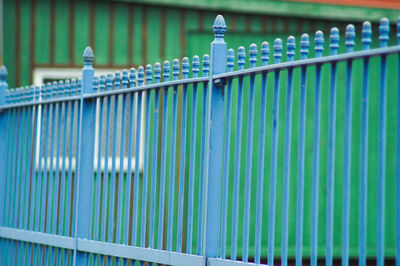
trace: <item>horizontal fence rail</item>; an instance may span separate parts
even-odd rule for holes
[[[5,265],[140,265],[148,264],[179,265],[212,265],[297,264],[348,264],[358,260],[359,266],[371,261],[381,266],[387,263],[400,262],[400,18],[397,24],[397,38],[389,39],[391,26],[385,17],[380,21],[378,39],[372,34],[373,26],[368,22],[363,23],[359,38],[353,25],[348,25],[341,40],[338,28],[332,28],[327,42],[322,31],[317,31],[313,41],[304,33],[298,42],[294,36],[289,36],[285,45],[280,38],[273,43],[251,44],[246,55],[246,48],[228,49],[224,39],[226,27],[223,17],[218,15],[213,26],[214,36],[209,56],[177,59],[99,76],[93,70],[94,53],[89,46],[83,53],[82,79],[63,80],[36,86],[9,89],[6,81],[7,71],[3,65],[0,70],[0,261]]]

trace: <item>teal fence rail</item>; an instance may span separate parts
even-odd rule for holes
[[[338,28],[332,28],[327,42],[322,31],[316,31],[313,43],[306,33],[298,41],[290,35],[285,46],[280,38],[272,44],[250,45],[247,63],[244,47],[228,50],[224,38],[226,27],[223,17],[218,15],[214,24],[214,38],[209,55],[149,65],[97,77],[93,68],[94,54],[89,46],[83,54],[82,79],[64,80],[37,86],[8,89],[6,67],[0,68],[0,260],[3,265],[142,265],[152,263],[170,265],[221,265],[286,264],[293,261],[299,266],[304,263],[332,265],[337,262],[347,265],[355,260],[362,266],[370,260],[381,266],[388,262],[400,264],[400,19],[397,24],[396,44],[389,45],[390,22],[384,18],[379,27],[379,42],[373,47],[373,26],[365,21],[357,40],[355,27],[349,24],[341,41]],[[286,51],[286,60],[282,60],[282,50]]]

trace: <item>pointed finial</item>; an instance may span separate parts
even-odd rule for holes
[[[0,105],[4,105],[6,102],[6,92],[8,88],[8,85],[6,81],[7,75],[8,75],[6,67],[3,64],[0,68]]]
[[[196,55],[195,55],[192,60],[192,75],[195,79],[196,78],[198,77],[200,62],[199,57]]]
[[[228,72],[229,72],[233,71],[234,63],[234,51],[233,49],[229,49],[227,53],[227,64]]]
[[[238,49],[237,55],[238,59],[238,68],[239,70],[243,70],[244,69],[245,61],[246,54],[245,53],[245,48],[242,46],[241,45]]]
[[[136,70],[135,68],[131,68],[129,71],[129,79],[130,87],[132,88],[136,87]]]
[[[362,26],[362,38],[363,50],[371,49],[370,48],[370,44],[372,40],[371,39],[372,33],[371,24],[369,21],[365,21]]]
[[[149,84],[151,84],[152,80],[152,76],[153,70],[152,72],[152,67],[149,63],[147,66],[146,64],[146,71],[145,69],[146,75],[146,85]]]
[[[92,64],[94,60],[94,54],[92,48],[89,46],[85,48],[83,55],[83,57],[85,65],[92,65]]]
[[[57,97],[58,93],[58,83],[57,81],[53,81],[52,86],[52,95],[54,98]]]
[[[101,75],[100,78],[99,84],[99,88],[100,92],[101,92],[105,91],[106,85],[106,77],[105,75]]]
[[[256,66],[257,58],[257,45],[253,43],[252,43],[249,48],[249,55],[250,67],[252,68]]]
[[[82,79],[80,78],[78,78],[77,83],[77,94],[80,95],[81,95],[82,89]]]
[[[6,77],[7,79],[8,73],[7,68],[3,65],[0,68],[0,82],[6,82]]]
[[[189,70],[189,59],[186,57],[185,56],[182,60],[182,73],[183,79],[187,79],[188,78]]]
[[[62,80],[60,80],[58,86],[58,93],[59,97],[63,97],[64,95],[64,91],[65,89],[64,85],[64,81]]]
[[[128,88],[128,70],[124,69],[122,72],[122,88],[124,89]]]
[[[6,104],[10,104],[11,103],[10,100],[10,91],[11,90],[7,89],[5,91],[5,98],[4,96],[5,100],[4,103]]]
[[[106,82],[106,89],[107,91],[111,91],[113,86],[113,76],[110,72],[108,75],[107,73]]]
[[[40,87],[38,86],[34,86],[34,99],[35,101],[39,101],[40,97]]]
[[[332,55],[336,55],[338,51],[339,45],[339,41],[340,37],[339,36],[339,32],[338,28],[334,27],[333,27],[330,32],[330,45],[331,53]]]
[[[315,34],[315,57],[320,57],[322,56],[324,40],[324,36],[322,31],[318,30]]]
[[[144,81],[144,70],[143,66],[139,66],[138,71],[138,76],[137,78],[138,82],[138,86],[142,86]]]
[[[301,36],[300,47],[301,47],[300,51],[301,55],[301,59],[307,59],[309,52],[309,46],[310,42],[309,41],[309,36],[308,34],[304,34]]]
[[[66,80],[65,82],[64,89],[64,95],[66,96],[70,96],[71,94],[71,87],[70,80]]]
[[[295,48],[296,46],[295,41],[295,37],[293,36],[289,36],[287,40],[287,57],[289,62],[294,60],[295,52]]]
[[[274,44],[274,61],[275,65],[276,63],[280,63],[280,62],[282,55],[282,40],[280,38],[276,38],[278,39],[275,39]]]
[[[159,83],[161,79],[161,66],[159,62],[157,62],[156,64],[155,62],[154,69],[154,77],[155,83]]]
[[[42,100],[45,100],[47,96],[46,93],[46,87],[43,83],[43,85],[41,85],[40,90],[40,95]],[[12,102],[12,98],[10,98],[10,102]],[[10,97],[12,97],[11,92],[10,93]]]
[[[379,38],[380,42],[380,47],[387,47],[389,38],[389,34],[390,30],[389,20],[385,17],[381,19],[380,22],[379,30],[380,34]]]
[[[215,19],[213,27],[214,33],[216,39],[223,39],[226,31],[226,26],[225,21],[222,15],[217,15],[216,19]]]
[[[115,74],[114,81],[114,90],[116,90],[120,89],[121,81],[121,74],[118,70]]]
[[[266,41],[265,40],[262,44],[261,50],[261,54],[262,66],[264,66],[268,65],[269,57],[269,43]]]
[[[177,80],[179,77],[179,69],[180,71],[179,61],[178,59],[174,59],[173,62],[173,80]]]
[[[51,82],[47,82],[46,87],[46,99],[50,99],[52,96],[52,84]]]
[[[164,61],[163,66],[163,81],[165,82],[169,81],[170,75],[170,62],[168,61]]]
[[[397,35],[398,43],[400,46],[400,14],[397,20]]]
[[[76,79],[72,79],[71,82],[71,95],[77,95],[77,84]]]
[[[352,52],[355,44],[354,40],[355,38],[355,29],[354,25],[350,24],[348,26],[347,24],[345,36],[346,38],[345,44],[346,46],[346,52]]]
[[[93,91],[96,92],[98,91],[99,87],[99,81],[98,77],[94,77],[93,80]]]
[[[208,54],[205,54],[203,57],[203,62],[202,60],[203,68],[203,77],[207,77],[209,75],[210,65],[210,59]]]

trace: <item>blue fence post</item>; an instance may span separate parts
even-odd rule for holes
[[[93,182],[94,154],[95,122],[96,102],[96,98],[84,99],[84,95],[86,95],[94,92],[92,88],[94,73],[93,64],[94,56],[91,48],[87,47],[84,52],[83,56],[84,62],[84,66],[82,70],[82,91],[80,105],[80,117],[78,147],[77,172],[77,193],[78,191],[76,202],[75,232],[76,244],[74,255],[75,258],[74,265],[88,265],[88,254],[81,252],[77,252],[78,238],[83,239],[89,239],[90,229],[91,200],[92,186]]]
[[[224,118],[224,82],[221,80],[213,80],[212,76],[226,72],[226,63],[227,53],[226,44],[224,40],[224,35],[226,28],[224,18],[219,14],[215,20],[213,27],[215,38],[211,45],[211,69],[210,82],[211,92],[208,99],[209,103],[207,112],[209,117],[208,124],[208,147],[206,155],[207,160],[206,177],[205,231],[204,244],[204,250],[203,254],[206,260],[209,258],[219,257],[220,238],[221,204],[221,187],[222,177],[223,155],[223,140]]]
[[[5,157],[6,153],[7,143],[7,112],[3,110],[0,113],[0,151],[4,151],[0,153],[0,201],[3,202],[5,201],[5,194],[6,196],[5,190],[6,170],[6,166],[7,158]],[[8,75],[6,67],[3,65],[0,69],[0,106],[5,105],[6,91],[8,89],[8,85],[6,81],[7,75]],[[4,209],[3,208],[4,204],[0,204],[0,226],[2,226],[3,217],[4,213]]]

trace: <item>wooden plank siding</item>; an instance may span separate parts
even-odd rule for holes
[[[128,68],[188,56],[190,60],[196,54],[202,57],[203,53],[209,53],[212,36],[212,27],[217,11],[148,5],[114,1],[76,0],[4,0],[4,43],[3,47],[4,61],[9,73],[8,81],[11,88],[32,83],[32,71],[38,67],[65,68],[63,67],[81,68],[83,64],[82,55],[84,48],[88,45],[92,46],[95,56],[94,68]],[[313,34],[318,28],[325,32],[325,54],[329,53],[329,31],[332,26],[337,26],[343,35],[347,23],[321,19],[307,19],[300,17],[263,16],[231,12],[223,12],[228,26],[226,37],[228,47],[236,50],[239,45],[247,46],[254,41],[260,47],[263,40],[269,41],[272,55],[273,39],[278,36],[286,42],[287,36],[292,35],[296,36],[298,52],[300,36],[304,32],[310,33],[311,47],[313,47]],[[325,204],[327,147],[329,112],[328,97],[329,68],[324,68],[321,113],[321,128],[320,211],[319,255],[324,256],[325,232]],[[353,117],[353,134],[355,140],[352,144],[352,154],[356,167],[352,168],[352,175],[358,180],[351,183],[355,188],[351,195],[351,218],[356,220],[350,224],[350,257],[357,257],[358,248],[358,219],[357,215],[359,170],[358,166],[360,145],[358,141],[359,136],[361,101],[359,84],[354,90]],[[372,59],[373,70],[370,77],[372,90],[370,101],[369,179],[368,206],[375,209],[377,193],[375,186],[377,153],[373,151],[377,148],[378,108],[378,92],[377,88],[379,59]],[[293,116],[293,136],[290,195],[289,256],[295,257],[296,196],[298,116]],[[312,161],[305,163],[305,184],[309,186],[305,191],[304,206],[304,256],[308,257],[310,253],[311,196]],[[390,258],[394,256],[395,229],[393,221],[394,212],[386,211],[385,251]],[[286,73],[283,73],[280,100],[281,106],[279,136],[279,158],[283,158],[283,151],[285,91]],[[335,229],[341,229],[341,212],[342,208],[341,179],[335,179],[335,208]],[[276,254],[280,256],[281,220],[281,191],[277,196],[276,243]],[[312,154],[312,130],[313,122],[311,114],[306,120],[306,154]],[[374,257],[376,242],[376,229],[369,225],[367,238],[368,244],[368,256]],[[268,178],[270,171],[270,151],[266,150],[264,207],[268,205]],[[267,97],[267,125],[271,126],[272,102],[272,78],[269,78]],[[307,97],[308,106],[313,107],[314,68],[310,68],[307,82],[311,87]],[[388,153],[387,171],[388,181],[394,180],[395,156]],[[388,97],[388,119],[393,119],[396,115],[396,97]],[[394,208],[394,186],[387,187],[386,210]],[[340,138],[344,127],[344,113],[342,108],[338,108],[337,119],[337,131]],[[341,234],[335,231],[334,242],[334,254],[336,258],[340,256]],[[299,108],[299,91],[297,86],[293,91],[294,104],[293,109],[294,115]],[[395,126],[388,123],[388,143],[395,142]],[[245,90],[243,101],[243,117],[247,117],[249,92]],[[396,89],[394,81],[388,81],[388,95],[394,95]],[[338,85],[338,105],[343,104],[344,89]],[[374,210],[368,210],[368,223],[375,226]],[[337,162],[334,169],[340,176],[343,172],[343,162]],[[200,156],[200,133],[196,136],[196,157]],[[266,232],[262,233],[263,258],[266,256]],[[343,143],[340,139],[336,145],[338,155],[343,154]],[[259,124],[255,123],[254,146],[258,140]],[[270,131],[266,130],[266,148],[271,146]],[[234,150],[230,155],[230,173],[233,173]],[[258,163],[254,159],[252,176],[256,177]],[[243,122],[243,136],[247,136],[247,123],[246,118]],[[344,79],[343,65],[340,65],[339,78]],[[354,73],[354,80],[358,82],[361,78],[361,73]],[[191,101],[192,89],[188,93],[188,106],[192,106]],[[283,184],[280,173],[277,181],[278,189]],[[298,85],[299,73],[295,72],[294,84]],[[389,58],[390,70],[393,71],[394,59]],[[359,36],[361,26],[358,21],[355,25]],[[236,117],[237,107],[232,108],[232,118]],[[241,167],[244,177],[245,163],[243,159]],[[178,121],[180,121],[181,106],[178,106]],[[278,173],[284,172],[281,163],[278,167]],[[372,32],[376,35],[378,29],[375,24]],[[237,240],[241,248],[242,233]],[[178,123],[178,141],[180,138],[180,123]],[[237,135],[232,133],[232,146]],[[233,100],[237,99],[236,89],[233,93]],[[255,113],[259,114],[259,107],[256,103]],[[254,229],[251,229],[251,241],[253,241]],[[236,128],[236,122],[233,118],[232,128]],[[242,204],[238,214],[244,213]],[[188,119],[193,111],[188,108]],[[168,109],[169,122],[171,115],[171,108]],[[199,108],[197,122],[201,121]],[[228,225],[228,243],[230,238],[230,229]],[[343,52],[344,41],[342,36],[341,44]],[[240,149],[245,150],[245,140]],[[196,165],[196,177],[200,168]],[[160,118],[159,123],[160,133],[162,124]],[[255,98],[260,99],[259,90]],[[186,138],[189,142],[190,129]],[[179,140],[176,151],[180,150]],[[188,157],[190,149],[185,149]],[[267,207],[263,216],[267,217]],[[197,208],[194,212],[197,221]],[[162,107],[164,97],[160,98]],[[195,187],[199,186],[197,177]],[[250,255],[254,254],[254,250],[250,250]],[[178,161],[181,153],[177,152]],[[268,219],[263,218],[264,225]],[[168,100],[172,103],[172,96]],[[183,246],[187,246],[184,239]]]

